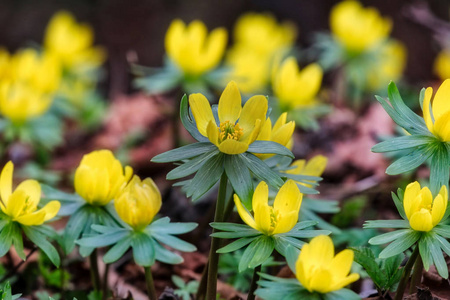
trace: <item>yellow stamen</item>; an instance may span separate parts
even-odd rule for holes
[[[227,139],[233,139],[237,141],[238,141],[243,134],[243,130],[238,123],[234,124],[233,125],[230,121],[227,121],[220,123],[220,133],[219,137],[220,141],[223,141]]]

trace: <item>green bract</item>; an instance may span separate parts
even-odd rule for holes
[[[424,119],[415,113],[405,104],[400,95],[395,83],[391,82],[388,88],[388,100],[378,96],[376,98],[396,124],[406,130],[410,135],[398,137],[379,143],[372,148],[373,153],[374,152],[408,151],[408,153],[394,162],[387,168],[386,173],[390,175],[395,175],[407,172],[418,167],[428,160],[430,161],[430,177],[431,191],[436,194],[440,187],[445,184],[448,189],[450,169],[450,146],[448,142],[441,141],[429,131],[425,123]],[[420,95],[420,104],[423,105],[425,89],[422,89]]]
[[[196,250],[195,246],[180,239],[173,236],[173,235],[186,233],[193,230],[198,225],[195,223],[170,223],[168,216],[155,221],[149,225],[142,231],[136,231],[125,223],[121,222],[121,227],[94,225],[91,226],[94,233],[75,242],[83,247],[92,247],[97,248],[113,245],[105,255],[103,259],[105,263],[111,263],[121,258],[126,251],[131,247],[133,250],[133,255],[135,262],[139,265],[146,267],[153,265],[155,260],[170,264],[177,264],[183,262],[183,258],[179,255],[168,250],[160,244],[162,243],[176,250],[187,252],[191,252]]]
[[[289,245],[299,249],[306,243],[299,239],[309,238],[324,234],[329,235],[331,232],[327,230],[305,230],[305,228],[312,227],[318,223],[314,221],[304,221],[298,223],[288,232],[268,236],[257,230],[243,224],[225,223],[214,222],[210,224],[214,229],[223,231],[214,233],[210,236],[218,238],[237,239],[226,246],[219,249],[217,253],[225,253],[232,252],[247,246],[243,254],[239,264],[239,273],[248,268],[254,268],[265,262],[271,255],[274,249],[284,256],[286,256],[286,250]]]

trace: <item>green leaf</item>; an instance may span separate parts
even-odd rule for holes
[[[331,234],[331,231],[325,230],[307,230],[291,231],[293,230],[290,231],[285,233],[279,234],[279,236],[283,236],[297,238],[310,238],[315,237],[319,235],[327,235]]]
[[[238,269],[240,273],[248,268],[253,268],[262,264],[269,258],[273,251],[274,247],[274,243],[272,238],[263,235],[251,242],[249,246],[245,250],[241,258]]]
[[[197,250],[197,248],[193,245],[178,238],[168,234],[160,234],[156,232],[152,232],[152,237],[162,243],[173,248],[174,249],[186,252],[192,252]]]
[[[276,188],[280,188],[284,182],[279,175],[275,172],[263,161],[254,155],[250,153],[241,153],[242,160],[250,171],[260,180],[266,182],[270,186]]]
[[[444,279],[448,279],[449,274],[448,273],[448,269],[446,261],[441,250],[439,241],[434,237],[436,236],[430,236],[430,242],[429,244],[430,248],[430,252],[434,262],[434,264],[440,276],[444,278]]]
[[[402,189],[398,189],[398,196],[393,192],[391,192],[391,195],[393,199],[395,205],[400,215],[404,220],[408,220],[404,209],[403,200],[403,191]],[[408,221],[407,221],[408,223],[410,222]]]
[[[139,233],[141,234],[136,234],[133,238],[131,242],[131,246],[133,250],[133,256],[136,263],[137,264],[144,267],[153,265],[155,261],[155,252],[152,239],[144,233]]]
[[[88,221],[90,214],[88,210],[84,207],[82,207],[71,216],[65,228],[63,236],[63,248],[66,254],[68,254],[72,251],[75,246],[75,242],[80,236],[83,230],[85,225]]]
[[[449,189],[450,164],[449,153],[446,147],[441,143],[439,143],[432,157],[430,167],[430,189],[433,195],[437,195],[442,186],[444,185]]]
[[[127,230],[122,230],[118,228],[117,227],[117,231],[109,233],[100,234],[88,237],[83,237],[83,238],[76,241],[77,244],[82,246],[94,248],[98,248],[108,246],[116,243],[120,240],[121,240],[132,233],[131,232]]]
[[[411,247],[414,243],[418,241],[421,236],[421,232],[418,232],[411,230],[408,233],[398,238],[390,244],[379,254],[379,258],[387,258],[392,256],[397,255],[403,252],[407,249]]]
[[[445,239],[438,235],[435,235],[435,237],[440,244],[440,248],[448,255],[450,256],[450,243]]]
[[[384,289],[387,290],[391,290],[400,280],[402,274],[402,270],[400,268],[405,256],[404,254],[398,254],[400,255],[390,257],[382,261],[381,267],[383,270],[384,268],[388,278],[388,281]]]
[[[26,260],[26,256],[24,252],[23,243],[22,233],[18,224],[14,223],[12,223],[12,227],[11,236],[14,247],[18,255],[21,259],[25,261]]]
[[[409,135],[407,136],[403,136],[390,139],[386,141],[381,142],[376,145],[372,147],[371,151],[377,153],[395,151],[405,150],[432,143],[436,141],[436,138],[425,135]]]
[[[411,233],[413,231],[410,229],[401,229],[403,230],[399,230],[393,231],[376,236],[372,238],[368,241],[369,244],[376,245],[385,244],[391,242],[395,240]]]
[[[128,236],[121,240],[116,244],[112,247],[109,250],[103,257],[103,261],[108,264],[116,261],[121,258],[124,254],[131,246],[131,245],[133,238],[132,236]]]
[[[169,264],[179,264],[183,262],[183,258],[179,255],[170,251],[167,249],[163,247],[158,243],[156,241],[152,240],[153,241],[153,245],[155,252],[155,259],[161,262]]]
[[[439,224],[433,228],[433,231],[437,233],[437,234],[442,236],[446,238],[450,238],[450,225]]]
[[[218,149],[215,145],[209,142],[199,142],[192,144],[188,145],[165,152],[161,154],[157,155],[150,160],[153,162],[160,163],[164,163],[180,161],[201,155],[201,154]]]
[[[420,256],[421,256],[425,270],[427,270],[428,271],[433,261],[431,256],[430,247],[430,240],[428,237],[428,233],[426,233],[423,238],[419,240],[418,244]]]
[[[417,148],[407,155],[401,157],[394,162],[385,170],[388,175],[396,175],[410,171],[418,167],[424,163],[433,153],[433,151],[430,147],[422,146]]]
[[[230,182],[235,192],[239,197],[241,201],[247,209],[251,209],[251,204],[253,192],[253,185],[252,178],[249,171],[244,158],[241,153],[238,155],[226,155],[224,163],[225,171]]]
[[[402,116],[395,110],[393,108],[386,99],[383,98],[379,96],[375,95],[376,100],[379,102],[392,119],[395,123],[406,130],[411,129],[411,124],[410,124],[405,120],[403,116]]]
[[[247,152],[262,154],[276,154],[290,157],[294,159],[295,157],[289,149],[282,145],[278,143],[271,141],[265,141],[257,140],[250,144],[248,149]]]
[[[342,299],[349,300],[360,300],[361,298],[360,296],[351,290],[344,288],[342,289],[324,294],[324,300],[344,300]]]
[[[45,253],[53,264],[57,267],[59,267],[60,263],[60,258],[58,253],[51,243],[48,242],[45,237],[33,228],[33,226],[22,226],[22,228],[26,236],[37,246]]]
[[[387,284],[388,278],[385,273],[381,270],[379,265],[376,262],[375,256],[373,252],[370,248],[366,247],[354,247],[356,248],[351,248],[354,252],[354,261],[362,266],[368,274],[378,288],[383,289]]]
[[[244,231],[253,232],[257,234],[261,233],[255,229],[252,228],[247,225],[241,224],[222,222],[213,222],[209,224],[212,228],[219,230],[225,231],[236,232],[240,232]]]
[[[190,175],[196,172],[202,167],[204,163],[212,157],[218,154],[220,152],[217,148],[213,150],[200,155],[182,164],[168,173],[166,177],[167,180],[173,180],[185,177]]]
[[[182,98],[180,104],[180,118],[183,125],[193,138],[200,142],[209,142],[208,138],[204,136],[199,132],[193,116],[190,112],[189,110],[188,103],[188,99],[185,93]]]
[[[13,237],[12,237],[15,231],[14,226],[15,226],[14,222],[10,221],[3,227],[3,228],[0,233],[0,257],[4,256],[10,249],[13,241]]]
[[[366,221],[363,225],[363,228],[367,229],[370,228],[410,228],[409,222],[406,220],[368,220],[370,221]]]
[[[227,253],[235,251],[247,245],[253,241],[257,238],[259,237],[249,237],[241,238],[221,248],[217,250],[217,253]]]
[[[300,253],[299,249],[288,244],[285,250],[285,257],[289,267],[294,274],[296,273],[296,263],[298,259]]]
[[[147,227],[146,232],[151,235],[151,233],[155,231],[159,233],[160,234],[173,234],[171,235],[179,234],[183,234],[191,231],[195,229],[198,225],[197,223],[179,222],[170,223],[170,219],[168,217],[164,217],[153,222],[151,225]]]
[[[305,243],[305,242],[302,241],[298,239],[286,236],[275,235],[274,238],[275,244],[275,248],[281,255],[286,256],[286,249],[289,245],[298,249],[301,249]]]
[[[224,156],[221,152],[217,155],[212,157],[204,163],[204,165],[199,169],[194,177],[187,187],[186,192],[187,197],[192,197],[192,201],[196,201],[216,184],[222,175],[224,170],[223,167]]]
[[[175,88],[180,82],[182,78],[181,73],[174,72],[167,69],[162,69],[161,71],[149,76],[137,78],[134,79],[133,84],[136,88],[145,90],[150,93],[155,94],[161,94],[169,91]]]

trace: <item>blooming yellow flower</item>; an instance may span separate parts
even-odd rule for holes
[[[290,109],[312,105],[315,103],[315,98],[320,88],[322,80],[323,72],[319,65],[314,63],[307,66],[302,70],[300,71],[295,58],[293,57],[288,57],[282,64],[274,76],[273,87],[274,94],[279,100],[281,106]]]
[[[191,94],[189,97],[189,102],[200,134],[208,138],[210,142],[217,146],[221,152],[228,154],[239,154],[244,152],[248,149],[248,145],[254,142],[258,135],[261,127],[265,123],[268,104],[266,97],[259,95],[251,97],[242,108],[241,103],[241,95],[235,82],[231,81],[226,87],[219,100],[218,107],[218,116],[220,124],[216,123],[211,107],[206,97],[201,94]]]
[[[368,87],[372,90],[378,90],[385,87],[390,81],[395,81],[400,78],[403,72],[406,62],[406,48],[402,43],[392,40],[382,45],[381,49],[378,52],[378,58],[368,73]]]
[[[182,20],[177,19],[172,22],[166,34],[165,41],[165,46],[167,54],[182,71],[186,74],[195,77],[209,71],[218,65],[223,56],[227,41],[227,31],[223,28],[216,28],[208,35],[207,29],[204,23],[198,20],[193,21],[187,27]]]
[[[99,47],[93,47],[93,33],[90,25],[77,23],[72,14],[66,11],[60,11],[53,16],[47,27],[44,40],[45,49],[54,54],[62,63],[65,67],[74,70],[84,71],[85,68],[93,68],[97,67],[103,63],[105,59],[105,51]]]
[[[435,60],[433,68],[435,74],[442,80],[446,80],[444,79],[450,78],[450,50],[448,49],[443,49],[437,56]]]
[[[438,195],[434,199],[430,190],[426,187],[421,189],[420,185],[417,181],[408,185],[405,190],[403,202],[405,213],[409,221],[411,228],[417,231],[423,231],[427,232],[433,229],[442,219],[446,210],[448,202],[448,192],[445,185],[442,186]]]
[[[14,165],[10,160],[4,167],[0,175],[0,193],[1,199],[0,206],[2,211],[12,219],[12,220],[27,226],[31,226],[40,225],[56,216],[60,208],[60,202],[55,200],[48,203],[42,208],[38,210],[37,207],[39,203],[41,195],[41,188],[38,182],[34,180],[26,180],[19,184],[15,190],[12,190],[13,173]]]
[[[433,89],[430,87],[426,88],[423,104],[423,114],[426,125],[430,132],[442,141],[449,142],[450,140],[450,103],[448,100],[448,96],[450,93],[450,79],[446,79],[441,85],[437,91],[434,97],[432,104],[430,104],[433,93]]]
[[[299,212],[303,197],[294,181],[288,180],[280,189],[275,198],[273,206],[269,206],[268,203],[269,190],[267,184],[264,182],[260,182],[255,190],[252,200],[253,217],[245,208],[236,194],[234,196],[234,201],[241,219],[249,226],[269,236],[288,232],[297,224]]]
[[[291,165],[292,169],[286,170],[285,173],[296,175],[317,176],[321,176],[325,169],[328,161],[327,157],[320,155],[316,155],[307,162],[304,160],[298,160],[294,161]],[[297,183],[308,187],[312,186],[301,182],[297,182]]]
[[[334,6],[331,12],[330,19],[330,25],[332,33],[341,44],[351,52],[360,53],[374,46],[383,40],[387,38],[391,30],[392,24],[390,20],[386,18],[383,18],[375,8],[363,8],[359,2],[352,0],[346,0]]]
[[[286,123],[287,113],[283,113],[276,122],[273,127],[270,118],[268,118],[262,127],[260,132],[256,140],[268,141],[272,141],[280,144],[291,150],[293,145],[293,140],[292,136],[295,128],[295,122],[293,121]],[[256,155],[262,159],[267,159],[275,154],[258,154]]]
[[[335,256],[333,243],[330,237],[323,235],[312,238],[309,244],[305,244],[302,248],[296,264],[296,276],[299,281],[308,291],[313,292],[326,293],[338,290],[359,279],[359,274],[355,273],[348,275],[350,271],[353,262],[354,254],[352,250],[346,249],[342,251]]]
[[[124,169],[121,163],[116,159],[111,151],[107,150],[97,150],[83,156],[79,166],[76,170],[74,184],[76,192],[86,201],[92,205],[97,205],[104,206],[117,196],[121,189],[125,187],[132,175],[133,171],[131,167],[127,166]]]
[[[158,212],[161,206],[161,195],[156,185],[151,178],[146,178],[142,182],[138,176],[134,175],[132,179],[123,190],[119,193],[114,201],[114,205],[118,214],[122,220],[136,230],[141,230],[151,223],[154,217]]]
[[[11,121],[16,124],[21,124],[30,119],[41,116],[43,114],[49,109],[53,99],[50,95],[38,91],[25,84],[18,82],[13,83],[6,81],[0,82],[0,113]]]
[[[9,53],[5,48],[1,47],[0,48],[0,79],[3,79],[6,75],[8,70],[10,58],[10,54]]]

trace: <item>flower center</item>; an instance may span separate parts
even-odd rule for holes
[[[226,121],[221,123],[220,124],[219,130],[220,128],[219,140],[222,142],[226,140],[226,139],[230,139],[239,140],[243,134],[243,130],[240,126],[239,123],[233,124],[230,121]]]
[[[278,210],[274,210],[271,206],[270,211],[271,209],[270,220],[270,231],[272,232],[275,228],[279,218],[279,214]]]

